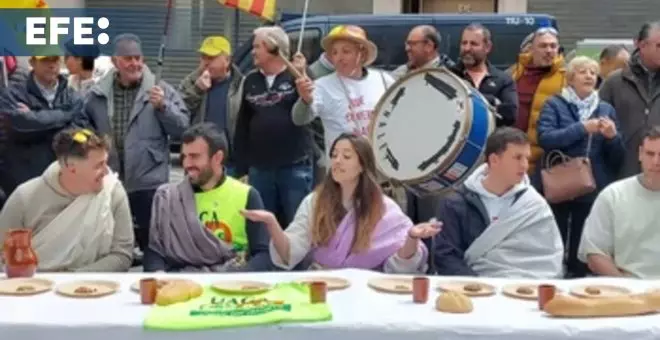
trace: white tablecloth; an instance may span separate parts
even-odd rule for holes
[[[191,340],[224,339],[250,340],[254,339],[319,340],[401,340],[407,337],[415,340],[434,339],[451,340],[455,339],[550,340],[568,339],[599,340],[655,340],[660,339],[660,315],[619,318],[569,319],[549,318],[538,311],[536,302],[513,299],[500,294],[473,299],[474,311],[470,314],[455,315],[434,311],[434,300],[438,294],[433,290],[426,305],[413,304],[411,295],[391,295],[376,292],[367,286],[368,279],[383,274],[358,270],[342,270],[325,273],[319,272],[171,275],[193,279],[200,283],[210,283],[221,280],[240,279],[258,280],[273,283],[289,281],[295,278],[313,275],[331,275],[343,277],[351,281],[352,287],[346,290],[330,292],[328,297],[333,313],[333,321],[303,324],[284,324],[271,326],[188,332],[158,332],[143,329],[142,323],[149,307],[139,304],[139,295],[130,290],[130,285],[148,274],[138,273],[114,274],[63,274],[41,275],[60,284],[68,281],[87,279],[108,279],[120,282],[122,286],[120,293],[97,299],[73,299],[60,296],[52,292],[30,297],[0,297],[0,340],[82,340],[187,339]],[[566,290],[573,286],[590,282],[623,285],[637,292],[660,286],[660,281],[645,281],[630,279],[584,279],[551,282]],[[487,283],[500,287],[506,284],[528,282],[517,280],[487,279]],[[432,277],[432,288],[440,281],[456,280],[462,278]]]

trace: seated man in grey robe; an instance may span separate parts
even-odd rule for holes
[[[96,135],[92,131],[84,129],[68,129],[60,132],[54,137],[53,146],[57,160],[49,165],[43,174],[20,185],[10,196],[0,215],[0,251],[3,246],[3,239],[7,231],[13,228],[26,228],[32,232],[32,246],[38,256],[38,272],[127,272],[131,265],[134,240],[133,229],[127,194],[116,174],[111,172],[108,166],[109,141]]]
[[[145,272],[164,271],[203,272],[246,271],[265,271],[273,268],[269,253],[269,234],[263,224],[248,221],[239,212],[244,209],[264,209],[261,197],[255,189],[225,174],[223,164],[228,148],[225,136],[217,126],[212,123],[203,123],[194,126],[185,131],[182,137],[181,157],[186,176],[181,182],[166,184],[158,189],[154,198],[149,238],[149,246],[144,256],[143,264]]]
[[[530,144],[525,133],[515,128],[504,127],[495,131],[488,139],[485,152],[486,163],[478,167],[466,180],[460,189],[443,199],[437,216],[444,224],[443,232],[436,236],[433,259],[436,272],[441,275],[530,278],[558,278],[563,276],[563,244],[551,209],[545,200],[531,185],[527,175]]]

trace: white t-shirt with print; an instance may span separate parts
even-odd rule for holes
[[[388,87],[394,83],[394,79],[388,74],[380,70],[368,69],[366,78],[358,79],[341,77],[335,72],[316,80],[312,106],[314,115],[320,117],[324,128],[325,152],[326,157],[329,149],[334,141],[341,133],[352,132],[367,136],[371,117],[377,103]]]

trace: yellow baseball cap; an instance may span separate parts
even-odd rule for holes
[[[225,37],[221,36],[212,36],[205,38],[198,51],[205,55],[214,57],[223,54],[227,55],[231,55],[231,45],[229,41]]]
[[[34,59],[35,57],[35,59],[40,61],[41,60],[49,58],[55,59],[56,57],[58,60],[62,57],[54,55],[53,55],[49,56],[33,56]]]

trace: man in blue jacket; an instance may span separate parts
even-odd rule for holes
[[[52,144],[55,134],[72,123],[75,114],[81,110],[83,100],[68,85],[66,78],[60,75],[60,56],[35,56],[30,59],[32,70],[27,78],[12,84],[1,93],[0,100],[0,110],[2,114],[2,134],[4,138],[4,150],[0,156],[3,162],[0,171],[0,186],[8,197],[20,183],[41,175],[56,158],[52,148]]]

